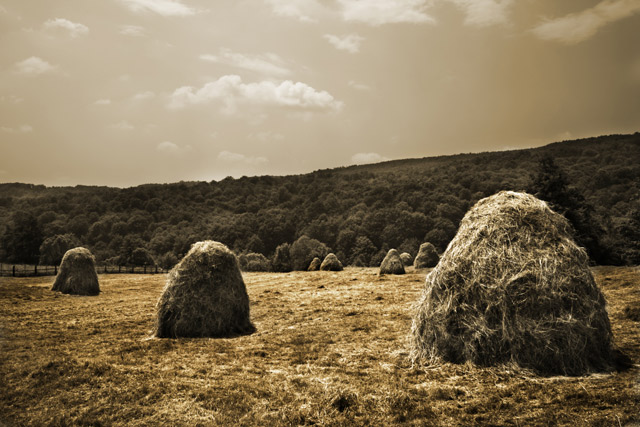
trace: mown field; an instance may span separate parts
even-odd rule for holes
[[[0,425],[387,425],[600,425],[621,426],[640,421],[640,268],[599,266],[592,271],[607,297],[616,345],[633,360],[634,367],[618,372],[580,377],[541,377],[524,371],[449,364],[427,367],[411,366],[407,356],[412,304],[417,300],[424,282],[425,270],[400,276],[377,277],[377,269],[349,268],[342,272],[244,273],[257,333],[232,339],[150,339],[155,304],[164,286],[165,275],[100,275],[102,293],[96,297],[67,296],[49,291],[53,277],[0,278]]]

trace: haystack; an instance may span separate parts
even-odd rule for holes
[[[307,270],[310,271],[316,271],[320,270],[320,265],[321,267],[322,262],[319,257],[315,257],[311,262]]]
[[[397,250],[395,249],[390,249],[381,264],[379,273],[380,275],[387,274],[395,274],[399,275],[401,274],[405,274],[405,271],[403,263]]]
[[[329,253],[325,258],[320,266],[320,270],[325,271],[343,271],[343,266],[335,254]]]
[[[439,260],[439,256],[433,244],[427,242],[420,245],[419,251],[414,260],[414,268],[418,269],[423,268],[430,268],[434,267],[438,264]]]
[[[576,245],[570,234],[570,225],[564,217],[552,211],[546,203],[526,193],[500,192],[477,203],[464,217],[457,233],[436,267],[427,277],[422,297],[418,304],[412,327],[412,360],[435,363],[441,360],[457,363],[468,361],[481,365],[515,364],[541,373],[577,375],[612,367],[611,329],[603,295],[595,282],[588,265],[588,258],[584,250]]]
[[[404,253],[400,254],[400,258],[404,266],[411,266],[413,262],[413,257],[407,252],[402,252]]]
[[[255,329],[250,320],[249,301],[244,281],[240,272],[236,256],[223,244],[213,241],[202,241],[194,244],[182,260],[170,271],[165,288],[157,304],[157,317],[155,329],[155,337],[227,337],[253,333]]]
[[[95,266],[95,261],[94,257],[88,249],[82,247],[78,247],[69,250],[64,254],[56,277],[52,289],[54,291],[59,291],[66,294],[83,295],[98,295],[100,291],[98,279]]]

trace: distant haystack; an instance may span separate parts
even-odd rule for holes
[[[77,247],[66,252],[63,257],[56,277],[52,289],[54,291],[59,291],[66,294],[83,295],[98,295],[100,291],[95,265],[95,259],[88,249],[81,247]]]
[[[403,263],[397,250],[395,249],[390,249],[381,264],[379,273],[380,275],[387,274],[395,274],[399,275],[401,274],[405,274],[405,271]]]
[[[321,264],[322,266],[322,262],[319,257],[315,257],[311,262],[309,265],[308,270],[309,271],[316,271],[320,270]]]
[[[404,266],[411,266],[413,262],[413,258],[410,253],[405,252],[401,254],[400,253],[400,258]]]
[[[425,268],[431,268],[436,266],[439,261],[439,257],[437,252],[433,244],[427,242],[420,245],[419,251],[414,260],[414,268],[418,269]]]
[[[611,330],[604,297],[593,279],[585,251],[577,246],[570,235],[570,226],[565,218],[549,209],[546,203],[528,194],[511,192],[500,192],[477,203],[465,216],[455,237],[433,271],[427,276],[425,288],[413,320],[412,331],[412,359],[433,363],[442,360],[457,363],[471,361],[480,365],[515,364],[543,373],[577,375],[610,368],[612,364]]]
[[[256,331],[250,320],[249,301],[244,281],[240,272],[236,256],[223,244],[212,241],[202,241],[194,244],[182,260],[170,271],[165,288],[157,304],[157,318],[154,335],[160,338],[169,337],[227,337],[251,333]]]
[[[334,253],[329,253],[325,258],[320,266],[320,270],[325,271],[343,271],[343,266]]]

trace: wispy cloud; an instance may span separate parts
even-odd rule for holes
[[[343,18],[347,21],[353,21],[362,22],[370,25],[377,26],[385,24],[400,23],[431,23],[435,22],[434,18],[425,12],[432,3],[428,0],[370,0],[366,1],[358,0],[337,0],[342,9]]]
[[[213,82],[208,83],[200,89],[187,86],[176,89],[172,95],[168,107],[174,109],[180,109],[188,105],[199,104],[207,104],[216,100],[223,104],[223,113],[232,114],[236,112],[239,104],[245,104],[262,106],[283,107],[294,110],[321,111],[337,111],[341,109],[343,103],[336,100],[332,95],[325,91],[319,91],[304,83],[287,80],[277,84],[271,81],[262,81],[254,83],[243,83],[241,77],[234,75],[226,75]]]
[[[270,5],[274,13],[279,16],[289,17],[297,19],[304,22],[315,22],[315,18],[311,18],[313,14],[314,16],[318,10],[322,9],[322,5],[316,0],[264,0],[269,5]]]
[[[465,23],[469,25],[480,27],[485,27],[500,24],[508,23],[509,11],[515,0],[449,0],[465,12],[466,17]]]
[[[14,67],[15,72],[19,74],[35,76],[56,71],[59,67],[52,65],[46,61],[38,57],[33,56],[15,64]]]
[[[135,127],[128,122],[124,120],[120,122],[112,125],[111,127],[118,130],[125,131],[130,131],[135,129]]]
[[[111,100],[107,98],[102,98],[104,99],[99,99],[94,102],[94,105],[109,105],[111,104]]]
[[[351,158],[352,163],[357,164],[363,164],[376,163],[386,161],[390,159],[373,152],[367,153],[360,153],[354,154]]]
[[[268,163],[268,159],[265,157],[260,157],[248,156],[241,154],[228,151],[221,151],[218,155],[218,159],[223,161],[223,162],[235,164],[246,164],[256,166],[262,165]]]
[[[194,15],[197,11],[193,8],[184,4],[178,0],[118,0],[127,6],[131,10],[135,12],[153,12],[163,16],[187,16]]]
[[[29,125],[21,125],[20,127],[16,128],[4,127],[0,127],[0,131],[1,130],[6,133],[17,134],[22,133],[22,134],[26,133],[30,133],[33,132],[33,127]]]
[[[248,135],[248,140],[255,140],[264,143],[278,141],[283,141],[285,138],[283,134],[277,132],[271,131],[261,131],[263,132],[252,133]]]
[[[24,98],[16,96],[17,95],[10,95],[4,96],[4,95],[0,97],[0,101],[14,104],[18,104],[24,102]]]
[[[123,35],[137,37],[141,37],[146,36],[146,33],[144,27],[135,25],[121,25],[119,33]]]
[[[290,74],[291,72],[286,66],[284,61],[278,55],[271,53],[256,55],[243,54],[234,52],[229,49],[221,49],[217,55],[207,54],[200,55],[200,59],[205,61],[227,65],[252,71],[267,75],[280,76],[285,76]]]
[[[630,16],[640,11],[640,1],[636,0],[604,0],[593,7],[577,13],[570,14],[560,18],[546,20],[534,28],[532,31],[537,37],[544,40],[557,41],[568,45],[579,43],[588,39],[596,34],[599,29],[608,24]]]
[[[329,34],[325,34],[323,38],[327,39],[336,49],[346,51],[350,53],[355,53],[359,52],[361,43],[366,39],[356,34],[351,34],[341,37],[334,35]]]
[[[353,88],[362,91],[370,91],[371,89],[371,87],[361,82],[360,82],[352,80],[348,82],[348,85]]]
[[[164,141],[156,145],[156,149],[161,152],[167,154],[180,154],[191,151],[192,149],[191,145],[187,145],[182,147],[170,141]]]
[[[43,25],[45,30],[53,31],[57,31],[61,30],[66,32],[72,37],[78,37],[89,33],[89,28],[85,25],[79,23],[75,23],[66,19],[62,18],[54,18],[46,21]]]
[[[141,101],[155,98],[156,94],[152,91],[146,91],[136,94],[131,98],[135,101]]]

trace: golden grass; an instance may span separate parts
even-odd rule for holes
[[[77,424],[106,425],[285,425],[308,424],[343,425],[463,425],[484,424],[519,425],[626,425],[640,412],[638,392],[639,366],[620,372],[579,377],[540,377],[523,372],[445,363],[429,369],[412,367],[408,360],[408,339],[411,322],[411,308],[423,289],[425,274],[408,269],[406,276],[377,276],[378,268],[348,268],[340,272],[244,273],[250,299],[252,320],[258,329],[255,334],[231,339],[150,339],[155,319],[155,306],[167,276],[100,275],[101,293],[98,297],[69,296],[50,291],[52,278],[3,278],[0,284],[0,425],[54,425]],[[593,272],[608,301],[615,343],[638,364],[640,353],[640,334],[635,310],[640,306],[640,269],[599,267]]]

